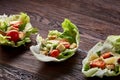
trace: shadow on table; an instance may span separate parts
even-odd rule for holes
[[[77,52],[76,53],[75,55],[68,59],[69,59],[63,62],[48,62],[48,63],[45,63],[43,64],[42,68],[39,69],[38,74],[42,75],[41,74],[45,76],[41,76],[46,78],[46,80],[56,80],[56,79],[65,79],[66,78],[70,79],[72,75],[72,77],[74,77],[73,75],[76,75],[74,79],[78,76],[80,75],[76,75],[76,71],[77,71],[77,74],[79,74],[80,73],[81,74],[81,71],[80,70],[81,70],[81,64],[82,64],[83,53],[82,55]],[[40,62],[40,64],[42,63]],[[85,55],[84,56],[85,57]],[[67,77],[66,77],[67,76]]]
[[[26,44],[26,46],[15,47],[1,46],[0,47],[0,61],[9,62],[15,59],[19,56],[23,54],[28,50],[29,50],[30,43],[28,44]]]

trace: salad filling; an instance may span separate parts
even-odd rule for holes
[[[30,36],[32,33],[36,33],[37,31],[37,29],[32,27],[31,23],[30,22],[30,17],[25,13],[19,13],[21,14],[11,15],[10,16],[4,15],[0,15],[0,45],[5,45],[14,47],[18,47],[25,44],[26,43],[30,42],[31,40],[30,41]]]
[[[93,47],[88,53],[87,57],[83,60],[83,65],[82,72],[88,77],[99,76],[97,77],[110,76],[116,76],[120,74],[120,51],[119,53],[120,47],[119,48],[120,44],[120,41],[119,43],[120,37],[120,36],[116,36],[112,35],[110,36],[108,36],[108,37],[104,43],[100,42]]]
[[[76,49],[78,48],[79,44],[80,37],[79,32],[77,28],[70,20],[67,19],[66,18],[62,24],[63,32],[60,32],[56,30],[53,30],[49,31],[48,35],[46,39],[43,39],[39,34],[36,39],[38,43],[39,44],[35,46],[31,46],[30,48],[32,52],[39,60],[44,61],[61,61],[65,60],[75,54]],[[37,52],[36,50],[37,48]],[[44,58],[43,56],[44,54]],[[47,59],[49,60],[46,60]]]
[[[77,43],[76,42],[70,43],[68,39],[64,38],[62,38],[59,36],[63,33],[61,33],[56,30],[52,30],[54,31],[50,31],[47,38],[46,39],[42,39],[40,49],[40,53],[41,53],[47,56],[55,57],[59,59],[69,55],[69,52],[67,51],[72,50],[76,48],[77,48]],[[55,34],[52,33],[59,33],[59,35]]]

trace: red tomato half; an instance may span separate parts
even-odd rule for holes
[[[58,56],[60,52],[59,50],[55,49],[50,52],[50,56],[54,57],[58,57]]]
[[[19,39],[19,32],[16,30],[12,30],[8,32],[7,32],[6,36],[9,36],[11,38],[7,38],[11,41],[17,42]]]

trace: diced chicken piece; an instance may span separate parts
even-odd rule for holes
[[[65,46],[63,44],[59,44],[56,48],[57,49],[61,52],[65,50]]]
[[[77,47],[77,44],[76,43],[72,43],[70,46],[71,50],[72,49]]]
[[[40,54],[48,55],[48,51],[40,51]]]
[[[115,66],[114,64],[107,64],[106,67],[107,69],[112,70],[116,67]]]
[[[105,63],[108,64],[115,64],[116,62],[116,57],[112,57],[104,59]]]
[[[48,51],[48,48],[46,47],[41,48],[46,51]]]
[[[22,39],[25,37],[25,33],[23,32],[19,32],[19,38]]]
[[[91,54],[89,58],[90,62],[91,61],[98,58],[100,57],[96,54]]]
[[[41,43],[43,44],[41,45],[45,45],[46,44],[46,40],[42,39]]]

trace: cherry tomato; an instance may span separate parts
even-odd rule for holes
[[[100,56],[104,58],[104,59],[108,58],[112,56],[111,52],[108,52],[103,54]]]
[[[7,32],[6,36],[9,36],[11,38],[7,38],[11,41],[17,42],[19,39],[19,32],[16,30],[9,30],[11,31]]]
[[[70,48],[70,43],[68,42],[61,42],[61,44],[62,44],[66,47],[64,48],[68,48],[66,49]]]
[[[101,60],[96,60],[98,61],[92,61],[91,60],[90,65],[93,69],[93,67],[98,67],[104,69],[105,67],[105,62]]]
[[[58,57],[58,56],[60,52],[59,50],[55,49],[50,52],[50,56],[54,57]]]

